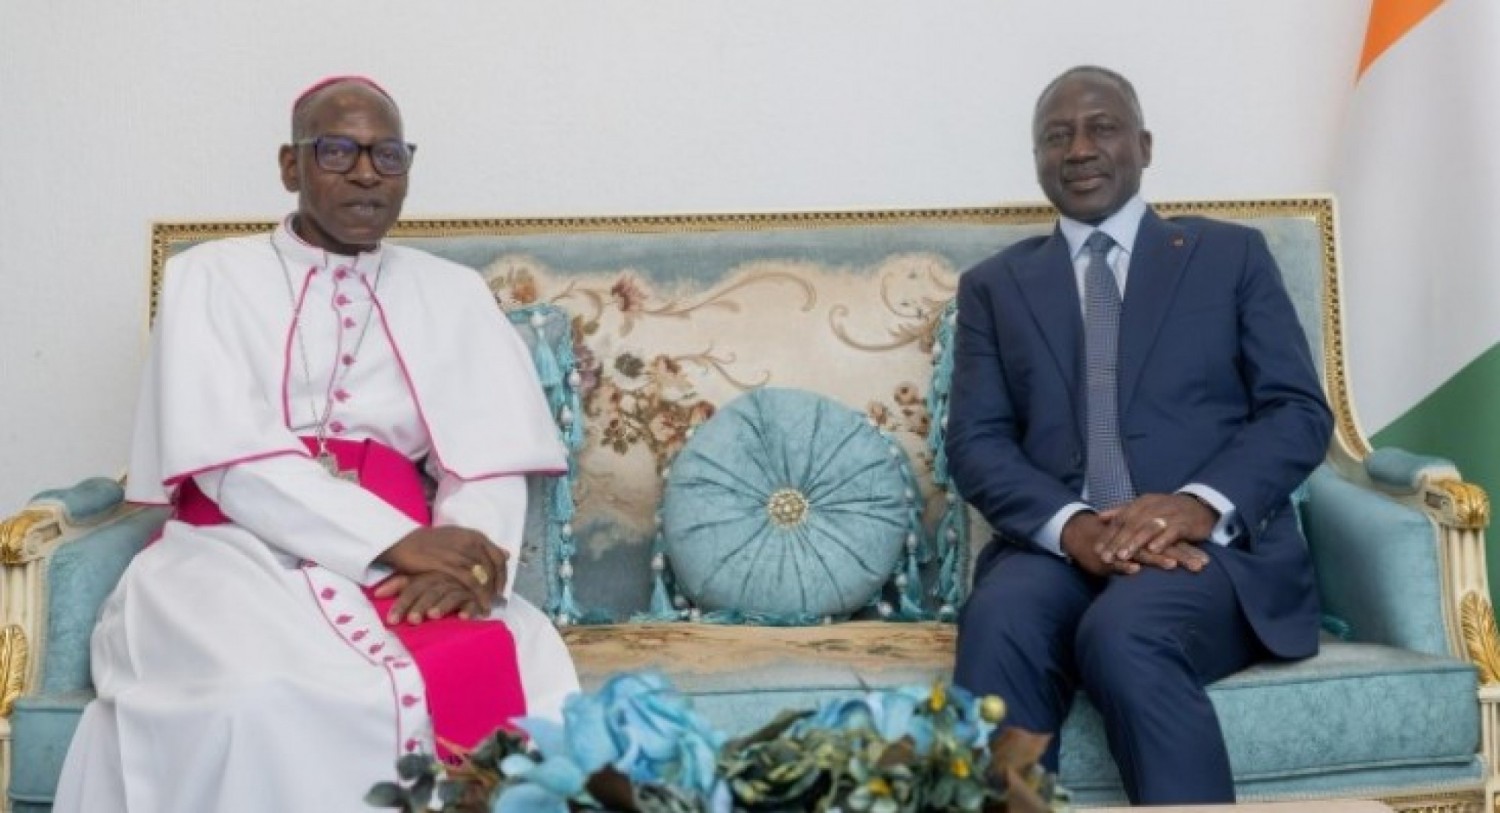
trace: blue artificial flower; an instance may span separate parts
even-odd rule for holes
[[[818,729],[871,731],[885,741],[894,741],[906,736],[910,737],[918,754],[925,755],[931,747],[933,735],[930,717],[917,712],[927,703],[931,694],[930,687],[907,686],[898,688],[868,692],[860,697],[826,701],[811,715],[800,721],[793,730],[794,735]]]
[[[990,734],[994,728],[994,724],[984,721],[980,712],[982,698],[977,697],[967,690],[957,685],[947,687],[948,701],[955,711],[954,735],[961,742],[971,747],[980,748],[986,746]]]
[[[687,701],[658,673],[620,674],[610,678],[595,694],[572,694],[564,703],[562,726],[542,718],[521,718],[515,723],[528,734],[540,760],[520,755],[509,756],[501,765],[504,774],[520,782],[504,792],[501,799],[507,799],[526,787],[525,800],[533,801],[544,798],[562,802],[583,792],[587,777],[609,764],[635,782],[655,782],[690,790],[712,799],[729,798],[716,777],[717,755],[726,738],[690,709]]]
[[[490,813],[568,813],[570,802],[594,804],[586,789],[589,777],[609,765],[636,784],[662,786],[641,791],[705,806],[710,813],[732,813],[734,794],[728,781],[717,776],[719,754],[727,738],[691,709],[689,701],[657,673],[632,673],[613,676],[594,694],[576,694],[565,700],[562,723],[542,718],[521,718],[514,723],[530,736],[528,753],[510,753],[500,762],[501,791]],[[944,765],[954,765],[944,781],[963,783],[987,749],[987,740],[1004,711],[996,698],[988,720],[981,712],[985,700],[959,687],[938,684],[869,691],[859,697],[826,701],[794,723],[781,737],[794,740],[812,732],[849,732],[858,749],[874,742],[891,743],[908,738],[917,757],[926,758],[940,751]],[[984,794],[980,786],[962,785],[963,792]],[[959,745],[974,749],[974,754],[955,750]]]
[[[564,729],[552,720],[528,717],[515,720],[515,724],[530,736],[532,748],[541,759],[521,754],[511,754],[500,763],[501,774],[518,782],[505,789],[493,807],[494,813],[551,813],[568,811],[567,800],[583,792],[587,777],[593,771],[585,770],[575,759]]]
[[[501,764],[501,770],[507,776],[521,780],[528,784],[539,786],[555,796],[566,799],[583,791],[587,776],[574,761],[565,757],[544,758],[540,763],[526,756],[517,754],[507,757]]]
[[[909,686],[891,690],[869,693],[866,698],[871,710],[875,731],[884,740],[893,742],[904,736],[911,736],[917,755],[927,755],[932,741],[932,726],[930,717],[918,714],[918,707],[928,702],[931,692],[928,688]]]
[[[726,738],[691,709],[688,703],[660,674],[623,674],[610,679],[594,696],[574,696],[565,703],[564,716],[576,747],[586,748],[590,759],[606,759],[635,782],[661,782],[706,795],[714,791],[717,753]]]

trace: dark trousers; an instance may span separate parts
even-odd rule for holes
[[[1007,704],[1006,724],[1037,732],[1059,733],[1078,688],[1086,692],[1102,714],[1110,748],[1132,804],[1232,803],[1234,794],[1230,765],[1218,720],[1204,687],[1265,655],[1236,599],[1233,586],[1216,559],[1220,551],[1212,543],[1202,546],[1213,561],[1201,573],[1145,567],[1138,575],[1095,578],[1052,554],[995,541],[979,556],[973,593],[960,614],[955,682],[978,694],[998,694]],[[1057,771],[1059,740],[1055,737],[1043,761],[1048,770]]]

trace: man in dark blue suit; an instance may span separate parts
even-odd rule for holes
[[[1021,241],[961,276],[947,449],[950,470],[962,493],[997,532],[976,562],[974,590],[960,617],[956,683],[1007,700],[1009,724],[1035,731],[1058,732],[1080,687],[1100,710],[1129,798],[1137,804],[1228,802],[1235,797],[1227,751],[1205,685],[1266,657],[1303,658],[1316,653],[1319,610],[1311,565],[1288,496],[1325,456],[1333,425],[1303,332],[1264,239],[1257,230],[1200,218],[1161,219],[1137,194],[1153,148],[1133,86],[1111,70],[1081,66],[1063,73],[1040,94],[1032,126],[1039,184],[1062,216],[1051,235]],[[1043,761],[1057,769],[1057,740]]]

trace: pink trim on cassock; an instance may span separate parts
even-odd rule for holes
[[[431,440],[440,468],[446,473],[466,482],[470,482],[503,477],[518,476],[532,473],[559,475],[567,472],[566,466],[554,469],[542,469],[507,472],[489,472],[471,476],[464,476],[447,467],[443,460],[442,452],[437,447],[437,437],[432,431],[425,414],[418,391],[410,375],[398,342],[389,328],[384,308],[374,290],[364,278],[360,276],[360,281],[368,292],[373,306],[379,317],[380,326],[391,348],[399,370],[411,395],[419,419]]]
[[[177,486],[203,473],[240,464],[259,460],[288,455],[306,457],[311,457],[311,454],[299,449],[279,449],[271,451],[241,457],[219,462],[187,472],[172,475],[163,480],[163,485],[169,488]]]
[[[440,464],[442,457],[441,451],[437,449],[437,440],[426,417],[420,396],[410,374],[399,345],[389,327],[385,311],[373,287],[361,276],[359,280],[366,290],[370,298],[372,306],[378,315],[381,329],[389,344],[401,375],[412,398],[418,418],[432,443],[433,449],[437,454]]]
[[[403,692],[400,682],[391,665],[391,658],[379,663],[386,673],[391,690],[392,715],[396,722],[395,752],[397,758],[414,750],[405,744],[409,742],[407,714],[401,705],[399,698]],[[341,627],[330,615],[330,610],[324,603],[318,602],[320,614],[331,632],[340,638],[349,648],[368,662],[376,663],[363,649],[342,632]],[[311,567],[303,566],[301,570],[310,593],[316,594],[319,590],[312,580]]]
[[[524,476],[531,474],[539,474],[553,476],[559,476],[567,473],[568,469],[564,467],[553,469],[532,469],[510,472],[489,472],[471,476],[464,476],[442,465],[440,456],[439,463],[442,471],[464,482],[474,482],[507,477]]]
[[[415,624],[384,625],[398,637],[412,656],[426,684],[426,703],[437,735],[438,755],[446,759],[453,756],[444,743],[470,748],[526,710],[514,639],[504,622],[450,617]],[[418,467],[399,453],[373,440],[355,441],[329,438],[325,444],[343,469],[358,471],[361,486],[426,527],[432,520]],[[197,526],[229,522],[215,503],[189,482],[179,492],[175,518]],[[396,597],[378,599],[373,596],[378,586],[362,589],[382,624]],[[351,647],[359,642],[335,624],[335,630]],[[316,438],[301,438],[310,450],[318,448]],[[398,701],[404,705],[409,696],[401,695]]]

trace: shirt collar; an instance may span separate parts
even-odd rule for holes
[[[312,267],[321,271],[333,267],[345,267],[362,272],[372,271],[380,266],[384,247],[383,243],[370,252],[362,252],[356,256],[337,254],[306,242],[291,228],[295,213],[285,217],[272,236],[273,241],[288,263],[294,266]]]
[[[1118,247],[1129,253],[1133,247],[1140,224],[1146,211],[1146,205],[1138,194],[1133,196],[1118,210],[1096,226],[1064,216],[1059,215],[1059,227],[1069,246],[1069,257],[1076,259],[1085,250],[1084,243],[1095,230],[1103,231],[1113,239]]]

